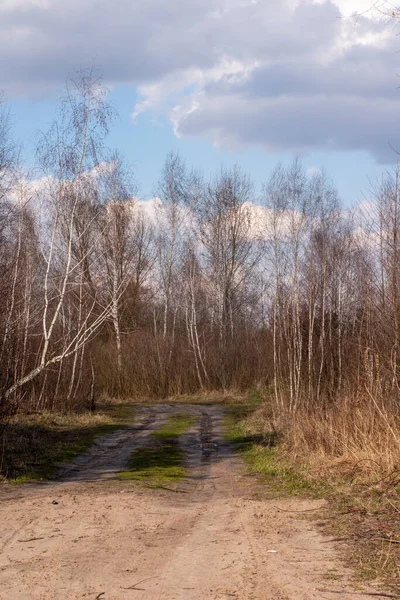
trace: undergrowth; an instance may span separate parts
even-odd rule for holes
[[[314,497],[323,497],[329,491],[329,487],[322,482],[311,481],[297,468],[287,460],[281,446],[282,434],[276,430],[263,431],[251,425],[248,420],[253,411],[248,407],[237,410],[231,407],[226,418],[226,439],[235,444],[239,453],[245,461],[249,470],[259,476],[266,485],[266,493],[281,493],[298,496],[304,494]]]
[[[321,415],[303,412],[287,417],[276,412],[271,402],[267,402],[259,408],[229,409],[226,425],[226,437],[236,445],[247,466],[265,485],[265,494],[304,495],[311,497],[326,497],[328,505],[317,518],[323,532],[345,543],[344,550],[347,564],[353,566],[358,581],[373,580],[387,586],[400,596],[400,469],[396,457],[398,452],[393,434],[396,424],[391,421],[391,430],[385,431],[385,416],[370,413],[362,415],[360,407],[355,406],[351,412],[349,404],[336,414]]]

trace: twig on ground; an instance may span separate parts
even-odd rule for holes
[[[400,513],[400,509],[392,502],[391,501],[389,498],[386,498],[387,502],[399,513]]]
[[[146,591],[146,588],[136,587],[132,586],[128,587],[122,587],[121,585],[121,589],[125,590],[136,591]]]
[[[158,484],[157,489],[161,489],[172,492],[177,493],[187,493],[187,491],[179,489],[174,489],[163,485],[159,485]]]
[[[320,543],[332,543],[334,542],[345,541],[349,539],[348,535],[347,537],[338,537],[326,540],[324,540]]]
[[[389,593],[371,592],[354,592],[342,590],[335,590],[324,588],[317,588],[317,591],[325,593],[340,594],[360,595],[377,597],[378,598],[387,598],[398,599],[399,597],[398,595],[388,594]]]
[[[127,587],[122,587],[121,585],[121,589],[130,590],[144,590],[144,588],[138,588],[137,586],[140,584],[149,580],[157,578],[157,576],[153,576],[141,580],[137,582],[131,586]]]
[[[318,510],[322,509],[319,507],[311,508],[303,510],[292,510],[284,509],[280,507],[276,506],[273,507],[282,512],[293,513],[303,513]]]

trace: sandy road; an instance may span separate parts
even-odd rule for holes
[[[240,461],[222,438],[222,408],[198,405],[189,407],[160,405],[141,409],[139,423],[127,431],[115,433],[99,441],[88,454],[73,462],[57,482],[14,489],[3,487],[0,491],[0,600],[71,600],[77,598],[105,600],[249,600],[367,599],[372,596],[354,590],[348,583],[348,575],[338,562],[332,544],[320,535],[302,513],[319,507],[321,502],[305,500],[258,500],[253,480],[244,474]],[[160,426],[170,413],[188,411],[199,416],[199,421],[180,441],[188,453],[189,476],[175,490],[150,490],[136,484],[118,481],[115,476],[133,449],[151,444],[151,431]],[[326,575],[334,571],[339,574],[333,581]]]

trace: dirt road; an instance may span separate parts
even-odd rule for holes
[[[339,563],[332,543],[317,532],[311,522],[301,517],[322,505],[321,501],[297,500],[260,500],[253,479],[247,476],[240,461],[222,437],[222,410],[219,406],[158,406],[138,409],[136,426],[111,435],[97,442],[92,451],[69,466],[56,482],[13,488],[3,486],[0,492],[0,600],[70,600],[78,598],[104,600],[245,600],[371,599],[366,592],[355,591],[348,581],[349,575]],[[131,482],[120,482],[116,476],[133,450],[152,443],[151,432],[160,427],[170,414],[184,411],[199,415],[198,423],[180,440],[188,455],[189,476],[171,490],[152,490]]]

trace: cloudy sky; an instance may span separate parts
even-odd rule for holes
[[[4,89],[12,109],[17,135],[24,140],[28,160],[37,129],[45,129],[54,116],[54,100],[60,96],[67,75],[95,61],[102,70],[113,103],[121,114],[110,140],[111,145],[119,146],[135,165],[142,195],[149,196],[166,153],[171,149],[179,149],[188,162],[203,165],[208,173],[220,165],[240,162],[258,182],[266,179],[273,165],[299,155],[308,169],[325,168],[335,179],[346,204],[355,204],[368,187],[368,178],[374,179],[398,157],[390,146],[400,149],[399,118],[400,110],[400,38],[394,24],[388,23],[374,10],[368,11],[368,0],[0,0],[0,89]]]

